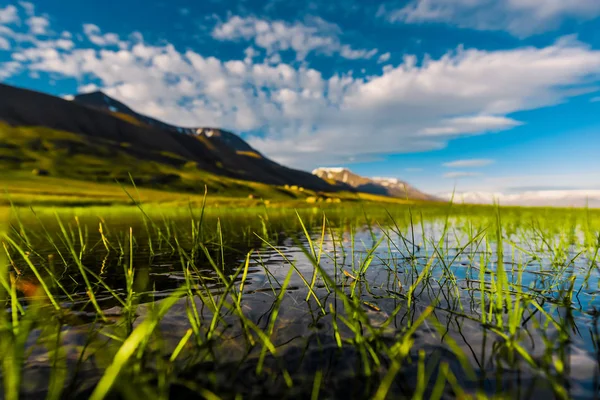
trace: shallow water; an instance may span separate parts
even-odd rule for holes
[[[107,250],[91,232],[81,262],[101,278],[113,292],[96,283],[94,292],[106,319],[99,318],[73,260],[55,254],[64,246],[35,245],[40,255],[29,258],[40,267],[51,268],[64,290],[54,287],[55,297],[65,311],[59,320],[50,311],[28,337],[23,390],[25,397],[37,397],[46,392],[56,359],[45,338],[56,338],[47,331],[60,331],[61,354],[67,373],[65,397],[87,397],[127,336],[170,294],[186,283],[190,289],[163,317],[135,375],[135,381],[154,386],[175,398],[198,397],[199,386],[228,399],[241,392],[245,397],[310,398],[317,373],[322,375],[319,395],[323,398],[365,398],[373,396],[394,363],[390,352],[424,311],[433,305],[431,314],[410,337],[412,341],[389,390],[388,397],[411,397],[419,384],[419,351],[425,351],[425,398],[430,396],[444,361],[460,389],[471,394],[499,395],[516,398],[565,397],[572,398],[594,398],[600,389],[598,315],[599,274],[593,251],[579,243],[551,246],[552,236],[541,240],[524,228],[503,236],[503,262],[511,289],[503,309],[496,309],[492,281],[497,282],[498,248],[488,229],[471,232],[466,220],[456,219],[441,242],[444,220],[432,220],[398,234],[397,227],[364,227],[351,231],[341,227],[322,236],[319,227],[312,228],[312,245],[322,271],[315,280],[313,297],[307,285],[315,270],[310,243],[300,232],[271,238],[272,248],[259,240],[229,243],[223,251],[213,245],[210,254],[222,275],[231,276],[250,257],[239,307],[246,319],[241,319],[234,309],[235,300],[205,253],[192,253],[192,238],[180,237],[181,247],[190,250],[185,255],[156,239],[151,252],[142,227],[137,227],[132,259],[126,246],[122,254]],[[126,298],[125,272],[131,261],[135,272],[133,313],[127,313],[114,294]],[[13,254],[13,264],[24,272],[18,281],[37,285],[25,262]],[[269,336],[276,353],[265,352],[249,322]],[[174,360],[168,360],[190,328],[193,332]],[[178,377],[166,388],[160,389],[160,374]],[[460,392],[448,382],[443,395],[451,399]],[[369,259],[368,270],[359,277],[358,269]],[[29,307],[34,300],[20,296],[23,307]],[[241,290],[241,273],[234,281],[234,290]],[[228,303],[217,312],[214,307],[221,299]],[[515,331],[510,333],[509,316],[514,318]],[[519,312],[510,309],[510,304],[523,304]],[[487,290],[482,310],[481,290]],[[294,384],[286,384],[286,370]],[[121,244],[130,240],[123,234]]]

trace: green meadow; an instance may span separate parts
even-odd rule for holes
[[[279,198],[271,200],[179,195],[115,185],[115,194],[105,204],[82,195],[70,204],[66,197],[77,198],[73,185],[61,193],[50,182],[48,187],[22,184],[22,191],[10,190],[4,207],[0,259],[0,353],[2,398],[91,399],[185,398],[226,399],[259,398],[430,398],[589,398],[597,395],[600,383],[598,321],[600,210],[490,207],[435,203],[383,202],[348,199],[338,203]],[[48,193],[35,204],[27,196],[27,190]],[[96,184],[82,184],[82,193],[92,194]]]

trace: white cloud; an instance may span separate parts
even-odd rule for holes
[[[444,119],[439,126],[425,128],[421,131],[424,135],[431,136],[442,136],[458,134],[465,134],[470,133],[475,134],[503,130],[523,124],[521,122],[505,117],[490,115],[477,115],[475,116],[468,116]]]
[[[253,59],[259,54],[253,47],[249,47],[244,50],[245,57],[244,60],[245,63],[249,64],[253,63]]]
[[[455,171],[457,172],[452,172],[446,173],[442,176],[445,178],[450,179],[456,179],[473,177],[477,177],[482,175],[483,174],[477,172],[473,172]]]
[[[59,39],[54,42],[56,43],[55,45],[56,47],[65,50],[69,50],[73,48],[74,46],[74,42],[68,39]]]
[[[444,167],[453,168],[468,168],[481,167],[489,165],[495,162],[494,160],[490,159],[470,159],[466,160],[459,160],[448,162],[443,164]]]
[[[31,16],[33,17],[28,18],[26,22],[30,29],[30,32],[35,35],[45,35],[50,24],[48,19],[45,17],[35,16]]]
[[[28,16],[34,16],[35,14],[35,8],[34,4],[24,1],[20,1],[19,4],[25,11]]]
[[[212,30],[212,37],[218,40],[240,40],[253,41],[255,46],[266,50],[269,55],[282,51],[291,50],[295,52],[297,60],[302,60],[311,52],[328,55],[337,54],[344,58],[351,59],[370,59],[377,53],[377,49],[354,49],[348,45],[342,45],[340,41],[341,30],[337,25],[329,23],[318,17],[307,18],[304,23],[299,22],[291,23],[279,20],[273,21],[252,17],[231,16],[226,22],[220,23]]]
[[[52,39],[40,40],[36,38],[31,38],[31,43],[33,43],[35,47],[33,50],[40,49],[52,49],[69,50],[75,47],[75,43],[72,40],[63,38],[62,37],[57,39]],[[13,58],[18,57],[23,53],[13,53]]]
[[[40,40],[31,48],[15,51],[12,56],[19,67],[76,80],[82,84],[93,82],[100,88],[140,112],[183,126],[218,126],[238,132],[249,132],[248,141],[258,149],[276,160],[292,166],[310,168],[327,159],[329,164],[343,164],[381,158],[382,154],[413,152],[444,148],[451,139],[510,128],[520,123],[510,117],[511,113],[557,104],[579,93],[594,89],[600,79],[600,52],[573,40],[563,40],[544,48],[527,47],[500,51],[488,51],[458,48],[437,59],[425,58],[420,64],[414,56],[406,56],[403,62],[395,66],[388,65],[377,75],[354,77],[351,72],[326,76],[305,64],[293,65],[275,60],[257,62],[255,50],[248,50],[237,59],[224,61],[189,50],[181,51],[169,44],[153,45],[146,43],[140,35],[131,35],[127,41],[118,39],[119,47],[98,48],[90,44],[74,48],[60,48],[55,39]],[[105,37],[98,27],[88,25],[84,28],[88,37]],[[13,65],[11,72],[2,72],[7,76],[16,73]],[[252,136],[257,131],[265,136]],[[580,92],[572,92],[575,85]]]
[[[16,73],[20,70],[20,66],[18,62],[12,61],[8,61],[10,62],[0,62],[0,80],[3,80],[11,76]]]
[[[339,54],[344,58],[353,60],[354,59],[369,59],[373,57],[378,51],[377,49],[373,49],[369,50],[363,49],[356,50],[351,48],[351,46],[347,45],[343,45],[340,49]]]
[[[590,20],[600,15],[600,1],[594,0],[412,0],[408,5],[392,10],[381,8],[379,14],[384,16],[391,21],[400,21],[406,23],[439,22],[454,24],[463,27],[481,30],[504,30],[521,37],[543,32],[558,28],[564,20],[570,19],[585,20]]]
[[[125,42],[121,42],[119,37],[117,34],[111,33],[102,34],[100,28],[93,24],[83,24],[84,32],[89,41],[96,45],[101,47],[125,45]]]
[[[83,30],[86,35],[86,36],[97,35],[101,33],[101,29],[96,25],[92,24],[84,24],[83,26]]]
[[[81,93],[89,93],[97,91],[100,89],[96,84],[91,83],[89,84],[83,85],[78,87],[78,92]]]
[[[35,48],[53,48],[70,49],[74,47],[74,43],[65,36],[69,32],[63,32],[63,36],[57,39],[53,39],[49,36],[55,36],[55,34],[49,30],[50,22],[48,16],[35,16],[35,7],[32,3],[26,2],[18,2],[22,10],[17,9],[15,6],[9,6],[4,9],[0,9],[0,50],[9,50],[14,47],[10,42],[15,42],[20,48],[22,44],[32,45]],[[19,18],[19,10],[22,14],[23,10],[28,17],[25,21]]]
[[[0,24],[10,24],[15,23],[19,21],[18,12],[17,8],[13,5],[9,5],[4,8],[0,8]]]
[[[600,102],[600,96],[596,97],[594,97],[590,99],[590,102]]]
[[[387,52],[380,55],[377,62],[379,63],[383,63],[388,61],[390,59],[391,55],[391,53],[389,52]]]

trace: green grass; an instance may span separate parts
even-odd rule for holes
[[[348,397],[349,389],[357,398],[532,397],[544,391],[557,398],[570,398],[572,345],[584,339],[584,327],[593,333],[595,298],[599,282],[597,258],[600,246],[600,211],[587,209],[503,208],[431,204],[317,203],[274,203],[267,205],[258,201],[204,197],[199,195],[187,203],[175,193],[133,189],[120,206],[53,207],[11,208],[0,253],[0,303],[0,351],[4,397],[10,399],[33,393],[56,399],[75,395],[100,399],[117,393],[124,398],[252,398],[265,396],[315,398]],[[88,185],[85,193],[102,192],[102,186]],[[176,277],[163,286],[164,275]],[[160,193],[170,200],[156,200]]]
[[[163,188],[134,187],[130,182],[116,183],[104,183],[65,178],[33,176],[30,172],[9,172],[0,176],[0,188],[4,193],[0,198],[0,208],[9,208],[11,203],[18,206],[30,206],[63,208],[105,206],[132,206],[136,204],[126,192],[135,193],[135,200],[150,205],[161,205],[169,207],[186,206],[191,203],[198,206],[203,200],[205,186],[199,186],[195,192],[182,192],[175,189]],[[210,206],[224,206],[249,207],[262,205],[282,207],[313,207],[330,201],[359,203],[366,202],[375,202],[385,204],[409,204],[415,202],[361,193],[340,192],[336,193],[317,193],[309,190],[297,191],[287,188],[251,182],[238,181],[236,190],[214,191],[214,185],[205,184],[210,193],[209,202]],[[227,179],[219,178],[219,185],[226,184]],[[203,185],[207,181],[199,181],[198,185]]]

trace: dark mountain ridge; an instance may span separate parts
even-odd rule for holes
[[[336,191],[350,189],[345,185],[333,185],[309,173],[285,167],[263,156],[235,134],[218,129],[206,128],[179,128],[139,114],[123,104],[100,92],[78,96],[72,101],[33,91],[0,84],[0,120],[14,126],[44,127],[83,135],[99,140],[108,141],[118,144],[136,157],[164,163],[164,154],[172,155],[175,163],[177,159],[193,163],[199,169],[223,176],[275,185],[295,185],[318,191]]]
[[[121,117],[132,117],[134,122],[146,124],[147,126],[175,133],[191,135],[204,135],[212,141],[219,141],[224,143],[236,151],[251,151],[260,154],[236,134],[212,127],[183,127],[172,125],[136,112],[124,104],[99,91],[89,93],[76,95],[73,100],[78,103],[105,111],[109,111]]]
[[[183,127],[172,125],[136,112],[124,104],[99,91],[89,93],[76,95],[73,100],[78,103],[87,106],[114,113],[122,118],[124,116],[133,118],[133,121],[145,124],[151,127],[175,133],[193,135],[203,135],[212,140],[219,140],[227,145],[237,151],[251,151],[260,154],[236,134],[212,127]]]
[[[189,134],[197,133],[195,128],[184,128],[169,124],[136,112],[124,104],[99,91],[87,93],[75,95],[73,99],[74,102],[86,106],[95,108],[104,111],[109,111],[112,113],[118,113],[122,116],[129,116],[134,119],[129,121],[135,121],[157,129],[173,132]]]

